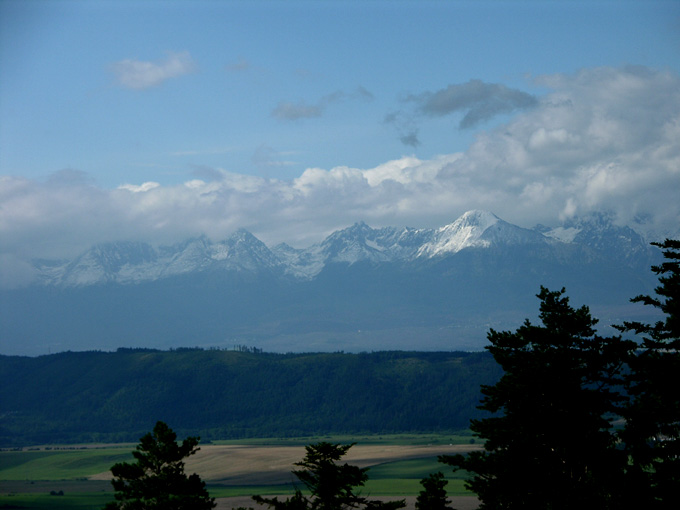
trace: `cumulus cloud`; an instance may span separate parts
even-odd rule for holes
[[[538,78],[539,83],[551,91],[532,107],[516,114],[508,124],[480,134],[466,151],[425,160],[407,156],[367,169],[340,166],[330,169],[310,168],[291,181],[238,174],[218,169],[203,169],[196,178],[182,185],[166,186],[156,183],[129,184],[114,190],[104,190],[72,172],[44,182],[16,177],[0,177],[0,254],[29,275],[21,261],[32,257],[71,256],[97,242],[129,239],[164,244],[203,234],[220,240],[239,228],[246,228],[269,244],[284,241],[304,247],[332,232],[362,219],[371,225],[434,227],[450,223],[468,209],[489,209],[504,219],[529,228],[537,223],[555,225],[572,216],[603,210],[610,211],[618,223],[632,224],[645,220],[638,225],[652,236],[680,235],[680,77],[672,73],[636,68],[602,68]],[[263,145],[261,161],[280,161],[280,154]]]
[[[282,101],[272,110],[271,115],[276,118],[283,120],[298,120],[298,119],[319,117],[323,115],[327,107],[330,105],[350,100],[372,101],[374,97],[372,93],[360,85],[356,90],[350,93],[342,91],[337,91],[322,97],[315,104],[309,104],[304,101]]]
[[[114,63],[111,68],[119,84],[125,88],[140,89],[145,89],[157,86],[169,79],[177,77],[194,72],[197,67],[188,51],[176,53],[169,53],[164,60],[156,62],[127,59]]]

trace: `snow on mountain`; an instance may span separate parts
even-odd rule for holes
[[[219,262],[214,266],[228,269],[254,271],[265,269],[269,270],[280,265],[280,261],[265,244],[245,229],[239,229],[236,233],[226,240],[220,243],[213,245],[209,251],[210,260]]]
[[[126,280],[133,279],[137,276],[148,278],[149,273],[152,272],[157,258],[157,254],[153,247],[145,243],[125,242],[109,243],[96,245],[92,248],[71,262],[64,263],[60,266],[52,266],[49,271],[43,272],[44,279],[51,283],[58,283],[70,286],[80,286],[98,284],[116,280],[115,274]]]
[[[209,239],[205,236],[201,236],[170,247],[163,247],[159,250],[161,254],[159,262],[162,276],[166,276],[177,275],[197,271],[205,270],[210,264],[210,257],[208,253],[211,244]]]
[[[587,216],[566,221],[562,226],[551,229],[543,229],[543,235],[558,240],[564,243],[575,244],[587,248],[591,257],[604,256],[611,260],[629,265],[634,265],[646,267],[648,263],[649,245],[641,235],[628,226],[619,226],[614,223],[611,215],[606,213],[594,213]]]
[[[449,253],[455,253],[467,247],[486,247],[490,244],[489,241],[482,239],[482,234],[493,225],[500,221],[498,217],[486,211],[469,211],[452,223],[441,228],[435,231],[432,241],[425,243],[418,251],[417,256],[432,257]]]
[[[325,262],[343,262],[351,264],[363,260],[374,262],[383,262],[391,260],[390,254],[386,252],[386,247],[380,242],[380,238],[376,235],[378,231],[371,228],[363,222],[359,222],[348,228],[335,232],[326,238],[320,245],[320,251]]]
[[[509,224],[490,212],[486,211],[473,210],[465,213],[454,222],[435,231],[430,242],[423,244],[417,252],[417,257],[433,257],[456,253],[464,249],[475,247],[487,248],[493,245],[504,244],[519,244],[546,241],[541,234]]]
[[[263,243],[250,233],[244,230],[239,230],[229,238],[219,243],[213,243],[205,236],[194,238],[172,246],[164,246],[156,249],[145,243],[132,243],[126,242],[97,245],[73,261],[59,265],[51,264],[46,260],[37,264],[44,283],[66,286],[81,286],[101,284],[112,282],[124,284],[137,283],[166,277],[211,270],[256,271],[280,266],[281,262]]]
[[[567,288],[575,303],[593,306],[604,329],[625,320],[655,321],[628,301],[632,296],[652,293],[656,280],[649,267],[662,261],[660,250],[647,245],[634,230],[614,224],[610,215],[598,215],[572,220],[556,228],[540,227],[529,230],[507,223],[488,211],[470,211],[449,225],[436,229],[372,228],[362,222],[337,231],[313,246],[296,248],[283,244],[270,248],[243,229],[220,241],[202,236],[169,246],[153,246],[143,243],[114,243],[98,245],[70,261],[34,261],[40,284],[18,289],[0,289],[6,313],[0,314],[0,328],[6,338],[16,339],[16,353],[44,354],[56,346],[61,350],[113,349],[125,345],[162,348],[196,345],[221,347],[254,342],[272,352],[404,349],[482,349],[489,327],[499,330],[513,328],[536,313],[535,292],[543,285],[553,289]]]
[[[320,245],[316,244],[309,248],[303,249],[297,249],[292,247],[285,243],[281,243],[271,250],[281,263],[285,273],[297,278],[304,279],[311,279],[322,271],[325,265],[325,261],[323,255]]]
[[[334,232],[321,242],[304,249],[295,249],[284,243],[276,246],[272,251],[286,267],[287,273],[299,278],[310,279],[320,273],[327,264],[334,263],[342,263],[353,264],[360,261],[385,262],[392,260],[391,254],[387,253],[379,238],[379,230],[374,230],[363,222],[359,222],[348,228]]]
[[[279,258],[289,274],[299,277],[309,279],[320,273],[327,264],[342,263],[350,265],[360,262],[376,263],[412,260],[421,246],[431,238],[433,229],[422,229],[385,227],[380,229],[373,229],[361,221],[350,227],[334,232],[321,242],[306,249],[295,249],[285,244],[278,245],[272,250]]]
[[[203,236],[174,245],[155,248],[145,243],[116,243],[97,245],[71,262],[35,262],[43,283],[66,286],[85,286],[112,282],[130,284],[178,275],[209,271],[244,271],[249,272],[278,271],[300,279],[312,279],[329,264],[382,263],[392,262],[413,263],[420,259],[449,256],[469,248],[483,248],[526,245],[577,246],[585,260],[607,257],[626,264],[645,265],[649,263],[649,248],[641,237],[630,228],[615,226],[608,215],[603,214],[569,222],[557,228],[538,227],[529,230],[507,223],[489,211],[468,211],[452,223],[438,229],[390,228],[374,229],[361,222],[333,233],[321,242],[304,249],[297,249],[285,244],[278,245],[271,249],[249,232],[241,229],[225,240],[216,243]]]
[[[540,225],[535,229],[542,233],[546,236],[565,243],[572,243],[581,230],[577,228],[573,227],[566,227],[566,228],[562,226],[551,229]]]

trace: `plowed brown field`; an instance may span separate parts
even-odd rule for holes
[[[304,446],[258,446],[236,445],[204,445],[199,452],[187,460],[186,472],[197,472],[205,482],[229,485],[269,485],[287,483],[293,481],[294,477],[290,472],[295,468],[294,463],[303,459],[305,452]],[[401,460],[432,457],[447,454],[461,453],[481,448],[475,445],[434,445],[430,446],[410,445],[354,445],[342,460],[361,467],[368,467],[379,464]],[[111,478],[110,472],[105,472],[89,477],[94,480],[107,480]]]

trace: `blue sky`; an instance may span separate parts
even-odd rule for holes
[[[490,209],[507,220],[529,227],[538,222],[551,224],[595,210],[612,210],[622,222],[643,221],[651,233],[677,232],[680,216],[677,141],[680,105],[680,1],[559,2],[517,1],[468,2],[360,1],[281,2],[154,1],[1,1],[0,6],[0,177],[0,253],[7,260],[71,254],[95,242],[135,239],[164,243],[203,233],[218,239],[243,226],[269,243],[285,240],[301,246],[361,219],[372,225],[442,226],[470,208]]]

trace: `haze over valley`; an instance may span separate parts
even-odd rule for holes
[[[246,230],[239,230],[225,240],[214,242],[203,236],[168,247],[136,242],[99,244],[71,260],[35,260],[33,285],[0,291],[7,313],[2,316],[2,330],[11,338],[22,339],[13,349],[5,345],[5,354],[37,355],[66,350],[113,349],[120,347],[172,348],[193,346],[227,349],[240,344],[275,352],[410,350],[482,350],[489,328],[511,328],[537,313],[535,295],[542,284],[557,289],[566,286],[573,300],[590,305],[604,326],[647,315],[642,306],[628,304],[630,297],[653,290],[655,279],[649,267],[660,260],[660,253],[631,228],[613,225],[610,214],[597,214],[552,228],[541,226],[529,230],[507,223],[489,211],[469,211],[450,224],[437,229],[389,228],[374,229],[362,222],[333,233],[323,241],[301,250],[282,243],[270,248]]]

